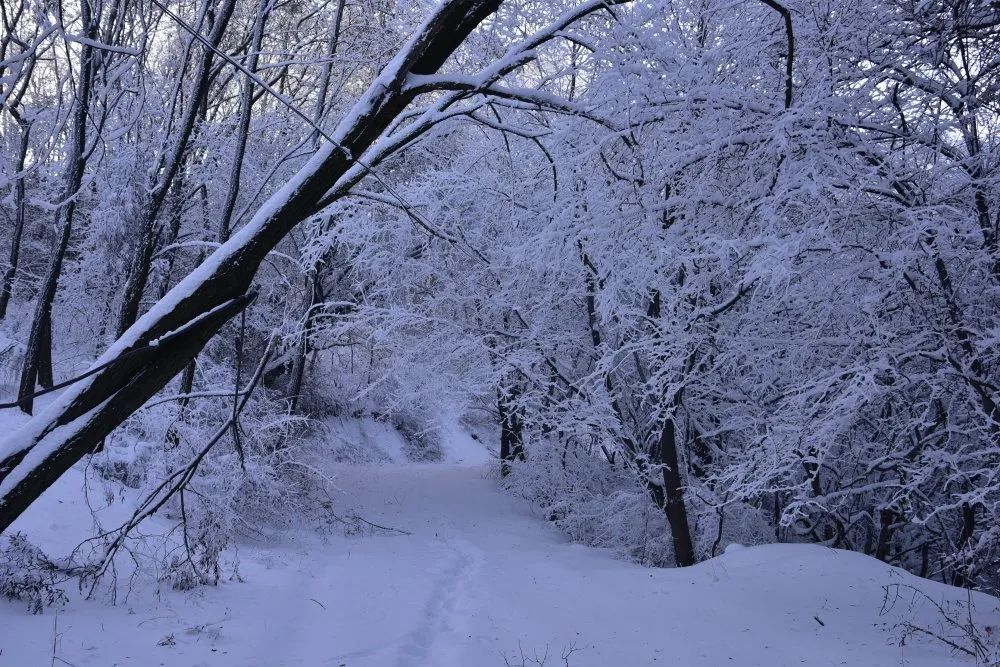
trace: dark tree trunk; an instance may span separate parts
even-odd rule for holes
[[[307,277],[306,288],[306,313],[304,319],[303,328],[296,345],[295,355],[292,361],[286,393],[289,398],[290,411],[297,411],[304,383],[306,362],[315,323],[314,306],[323,302],[324,298],[318,272],[320,267],[314,266]],[[346,0],[339,0],[335,17],[334,26],[329,40],[324,64],[321,73],[316,103],[313,114],[313,122],[316,127],[320,127],[326,108],[326,99],[328,92],[333,60],[338,48],[343,14]],[[317,129],[313,134],[313,143],[320,146],[320,133]],[[233,205],[235,205],[235,191],[231,191]],[[252,64],[256,67],[256,59]]]
[[[59,240],[37,299],[36,307],[26,347],[21,374],[18,398],[20,409],[31,415],[36,384],[40,380],[51,386],[52,373],[51,362],[51,324],[52,308],[72,230],[72,224],[76,203],[75,199],[81,186],[85,164],[85,152],[88,116],[96,62],[93,47],[84,42],[81,46],[80,66],[73,121],[72,141],[70,150],[62,205],[56,214],[56,226],[60,231]],[[81,16],[86,36],[91,40],[96,40],[99,18],[91,16],[89,3],[83,2],[81,6]]]
[[[18,268],[21,242],[25,220],[26,206],[25,179],[23,174],[29,142],[31,124],[20,120],[18,124],[20,131],[20,139],[15,169],[15,173],[19,175],[16,182],[14,195],[15,217],[11,240],[11,246],[9,254],[9,265],[3,276],[3,282],[0,288],[0,320],[5,318],[12,293],[14,279]]]
[[[52,318],[51,309],[45,317],[41,328],[37,372],[37,383],[42,387],[46,389],[51,388],[54,384],[52,353]]]
[[[975,531],[976,519],[974,506],[967,502],[964,502],[961,507],[961,528],[957,546],[959,552],[963,551],[969,544]],[[959,564],[954,577],[953,584],[959,587],[964,587],[970,583],[969,559],[967,557]]]
[[[179,393],[184,397],[178,400],[178,413],[177,421],[184,421],[187,410],[187,406],[190,400],[186,395],[192,393],[196,367],[196,361],[192,360],[185,367],[182,373],[179,389]],[[165,438],[166,446],[169,449],[175,447],[179,444],[179,438],[175,422],[171,424],[167,431]]]
[[[289,399],[289,408],[293,413],[297,410],[303,387],[307,358],[312,346],[312,336],[315,325],[315,306],[325,301],[318,274],[313,270],[307,278],[306,290],[305,313],[303,320],[303,329],[299,334],[287,389],[287,395]]]
[[[627,459],[640,478],[654,504],[665,513],[671,533],[675,554],[675,562],[678,567],[694,565],[693,545],[688,524],[678,461],[675,426],[672,419],[668,419],[661,431],[659,440],[650,447],[649,456],[630,438],[624,438],[624,447]],[[596,268],[581,246],[581,257],[585,267],[586,301],[589,328],[594,349],[599,349],[602,341],[596,310],[596,294],[600,285]],[[654,320],[660,317],[661,296],[658,290],[652,290],[648,307],[648,316]],[[624,410],[617,398],[612,398],[611,406],[624,431],[628,423]],[[662,465],[662,483],[655,478],[649,464],[649,459]],[[609,395],[614,396],[614,385],[610,373],[605,373],[604,379]],[[675,397],[672,402],[675,407],[679,404],[679,397]]]
[[[880,522],[880,527],[877,540],[875,552],[875,557],[884,562],[888,562],[892,536],[898,516],[896,512],[890,508],[884,508],[879,512]]]
[[[338,50],[344,9],[346,4],[346,0],[338,0],[333,29],[328,44],[316,99],[316,106],[314,110],[313,121],[316,126],[320,126],[326,111],[326,105],[332,68],[333,59]],[[320,137],[318,131],[314,135],[314,141],[318,144]]]
[[[674,550],[675,564],[679,567],[692,566],[695,562],[694,550],[684,497],[684,489],[680,469],[677,440],[676,424],[673,416],[668,416],[661,429],[655,459],[660,463],[662,471],[662,487],[658,496],[668,522]],[[655,289],[651,291],[647,312],[650,318],[655,321],[661,317],[661,293]],[[670,404],[675,411],[681,406],[681,398],[679,393],[670,398]]]
[[[512,388],[506,397],[501,389],[498,393],[498,409],[500,425],[500,445],[501,477],[506,477],[510,472],[511,468],[510,464],[516,460],[525,460],[523,440],[523,423],[518,414],[515,402],[517,395],[517,388]]]
[[[182,173],[174,182],[171,189],[171,209],[165,244],[168,246],[176,242],[180,234],[185,201],[184,192],[187,183]],[[176,253],[169,252],[166,261],[166,268],[163,273],[157,295],[157,299],[162,298],[169,289],[176,260]],[[203,258],[203,253],[199,257],[198,264]]]
[[[679,568],[695,564],[694,549],[684,499],[683,485],[679,467],[679,460],[675,424],[671,417],[665,421],[659,440],[659,457],[662,469],[664,496],[663,506],[670,528],[676,564]]]

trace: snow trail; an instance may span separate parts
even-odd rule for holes
[[[815,665],[883,665],[934,666],[971,664],[942,647],[911,639],[902,647],[887,632],[902,619],[934,624],[927,606],[911,611],[905,602],[880,616],[884,585],[912,583],[937,599],[962,597],[963,592],[922,580],[858,554],[806,545],[775,545],[737,550],[687,570],[651,570],[615,559],[602,551],[571,544],[523,503],[500,492],[482,464],[397,464],[337,467],[338,512],[349,507],[369,521],[409,532],[317,536],[304,531],[290,547],[241,547],[241,570],[244,580],[183,595],[167,591],[154,600],[137,594],[125,607],[107,608],[99,602],[76,601],[59,616],[58,657],[76,665],[158,665],[234,667],[488,667],[548,656],[546,666],[591,667],[665,665],[684,667]],[[0,666],[27,667],[51,662],[52,614],[33,617],[6,603],[0,605]],[[979,609],[990,612],[997,601],[983,597]]]
[[[345,590],[343,582],[333,587],[355,620],[329,630],[335,644],[351,647],[367,637],[378,650],[338,652],[331,664],[352,666],[443,667],[519,664],[522,652],[529,660],[549,655],[546,664],[561,667],[566,652],[571,667],[622,665],[885,665],[930,665],[964,664],[943,648],[920,643],[897,646],[887,632],[898,618],[881,614],[883,585],[908,582],[937,595],[954,595],[957,591],[920,580],[861,555],[809,545],[775,545],[737,550],[688,570],[651,570],[612,558],[609,554],[570,543],[526,505],[501,493],[482,465],[407,465],[343,468],[337,473],[344,503],[350,502],[370,521],[407,530],[411,535],[382,535],[358,540],[349,559],[330,566],[340,580],[359,578],[374,584]],[[315,609],[299,606],[306,619],[314,616]],[[903,603],[893,613],[909,613]]]

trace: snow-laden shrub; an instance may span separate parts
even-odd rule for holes
[[[420,396],[414,392],[402,399],[399,393],[397,376],[374,387],[366,387],[367,378],[355,364],[350,363],[348,355],[346,360],[331,356],[321,363],[331,363],[330,373],[313,373],[304,388],[299,404],[301,410],[315,420],[326,423],[341,417],[357,420],[371,419],[391,426],[406,441],[402,453],[408,460],[420,462],[437,462],[443,458],[442,431],[439,415],[455,407],[439,396]],[[373,463],[383,460],[378,454],[379,448],[368,446],[365,433],[353,433],[351,427],[346,428],[346,433],[310,425],[318,431],[326,431],[325,437],[336,446],[332,455],[336,461],[354,463]]]
[[[216,585],[222,574],[222,554],[229,545],[232,533],[232,515],[210,505],[201,504],[194,516],[182,519],[183,546],[170,556],[164,577],[175,590],[189,590],[201,585]]]
[[[26,602],[30,611],[35,614],[41,613],[45,607],[64,605],[67,601],[67,596],[59,586],[61,571],[38,547],[29,542],[23,534],[16,533],[0,541],[0,596],[8,599]]]
[[[996,633],[997,609],[986,606],[977,605],[977,597],[970,593],[966,600],[941,600],[916,587],[901,583],[894,583],[883,586],[885,594],[881,614],[886,615],[893,611],[904,618],[892,628],[896,639],[902,646],[913,637],[930,642],[938,642],[948,647],[957,655],[963,655],[985,667],[1000,667],[1000,634]]]
[[[665,515],[655,504],[635,471],[622,465],[620,458],[611,465],[600,449],[540,439],[529,444],[527,462],[513,462],[510,475],[501,482],[507,489],[531,502],[574,541],[591,546],[608,549],[627,559],[649,566],[671,566],[674,562],[672,542]],[[720,503],[705,489],[687,489],[686,498],[697,559],[702,559],[721,553],[726,546],[733,543],[749,545],[769,542],[770,527],[758,510],[742,503]]]
[[[440,429],[436,424],[428,424],[412,415],[404,413],[392,419],[393,424],[398,432],[402,435],[406,442],[405,454],[409,460],[419,462],[433,462],[440,461],[443,457],[443,450]]]
[[[16,386],[23,361],[24,347],[23,343],[8,332],[0,332],[0,385]]]
[[[140,502],[148,498],[163,500],[156,515],[174,524],[164,550],[135,550],[153,556],[153,561],[138,566],[161,571],[160,579],[178,590],[217,583],[222,576],[239,576],[235,571],[227,571],[224,555],[239,535],[260,535],[320,513],[328,490],[322,439],[311,437],[309,420],[289,412],[282,394],[258,386],[234,425],[225,426],[233,413],[233,396],[225,390],[234,386],[232,365],[202,358],[194,395],[186,405],[177,400],[154,400],[127,421],[123,429],[108,440],[103,450],[91,456],[91,468],[108,481],[137,489]],[[125,548],[140,537],[130,537],[122,546],[113,543],[118,531],[113,531],[110,539],[99,540],[83,557],[86,562],[102,562],[106,548]],[[163,396],[177,395],[177,386],[166,389]],[[221,429],[222,435],[213,446],[208,445]],[[245,384],[249,371],[244,371],[242,380]]]
[[[147,480],[151,463],[160,454],[157,450],[161,447],[147,441],[133,441],[128,444],[119,441],[118,446],[106,447],[99,455],[92,457],[91,466],[103,479],[115,481],[125,487],[133,489],[141,489]]]
[[[664,515],[653,504],[633,473],[619,464],[613,466],[597,452],[583,446],[540,440],[531,443],[529,461],[513,463],[510,475],[502,481],[508,489],[539,507],[541,511],[573,540],[591,546],[610,549],[619,555],[646,565],[663,565],[672,563],[673,557]]]
[[[722,554],[729,545],[734,544],[752,546],[774,542],[775,530],[760,509],[743,502],[725,502],[703,486],[687,490],[691,514],[693,538],[695,543],[695,552],[699,560]]]

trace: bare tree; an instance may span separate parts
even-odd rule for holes
[[[137,224],[137,239],[130,265],[120,308],[117,333],[120,337],[135,321],[139,313],[141,300],[149,278],[151,263],[158,239],[157,218],[188,151],[188,145],[197,120],[207,102],[208,92],[215,53],[224,36],[235,6],[235,0],[206,0],[205,17],[210,31],[195,69],[193,89],[188,93],[189,103],[182,116],[177,134],[169,148],[158,159],[152,172],[155,182],[140,205]],[[181,89],[180,84],[176,92],[179,96]],[[192,35],[191,44],[197,39]]]
[[[36,383],[46,387],[52,387],[52,308],[72,231],[77,198],[83,179],[87,156],[87,140],[91,100],[99,59],[94,44],[97,40],[101,17],[92,13],[90,2],[80,3],[82,29],[86,39],[81,46],[76,88],[74,97],[70,145],[66,161],[65,182],[59,207],[56,214],[56,226],[58,230],[58,240],[39,294],[24,357],[19,388],[19,405],[24,412],[31,414]]]
[[[298,224],[319,210],[329,192],[419,93],[406,85],[410,76],[431,76],[485,18],[497,9],[500,0],[451,0],[440,5],[400,50],[316,154],[289,183],[275,194],[240,232],[206,259],[202,266],[178,284],[140,320],[126,330],[98,361],[88,377],[72,386],[48,408],[5,442],[0,457],[0,529],[9,526],[48,486],[182,369],[226,321],[248,306],[255,296],[250,286],[258,266],[279,241]]]

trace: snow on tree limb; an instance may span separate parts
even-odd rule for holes
[[[333,143],[325,143],[298,173],[262,205],[251,220],[152,307],[94,363],[100,366],[211,311],[215,313],[184,339],[175,339],[172,345],[153,348],[149,359],[127,358],[71,388],[0,445],[0,531],[6,527],[57,478],[167,382],[191,359],[222,325],[249,303],[254,273],[269,251],[294,227],[316,212],[316,207],[325,192],[380,135],[413,98],[403,90],[407,75],[434,73],[480,22],[496,10],[501,0],[450,0],[438,6],[383,70],[333,132]],[[232,306],[212,311],[228,301]]]

